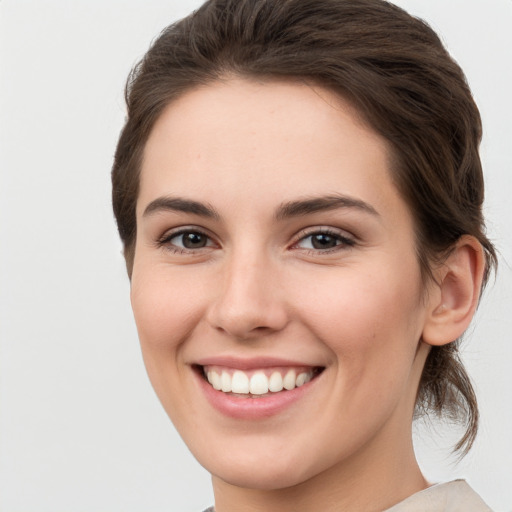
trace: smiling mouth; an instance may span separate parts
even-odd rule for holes
[[[204,379],[217,391],[242,398],[263,398],[277,393],[289,391],[302,386],[314,379],[326,368],[322,367],[270,368],[248,370],[243,370],[218,366],[209,365],[207,366],[197,366],[197,370]]]

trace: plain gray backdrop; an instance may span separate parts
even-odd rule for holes
[[[162,28],[199,5],[199,0],[1,0],[0,5],[0,504],[1,512],[122,512],[199,511],[213,502],[208,474],[193,460],[158,403],[145,374],[129,303],[129,287],[110,205],[110,170],[115,145],[124,117],[123,86],[128,72]],[[485,130],[482,152],[487,182],[486,212],[490,235],[500,251],[500,271],[495,285],[490,286],[465,344],[464,359],[475,382],[481,405],[482,428],[474,449],[459,465],[448,452],[458,432],[452,426],[416,427],[417,455],[427,477],[433,482],[465,476],[496,511],[512,512],[512,268],[512,204],[512,104],[512,0],[402,0],[395,2],[428,21],[437,30],[466,73],[482,113]]]

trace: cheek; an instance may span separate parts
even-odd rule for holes
[[[314,286],[301,288],[296,291],[309,326],[330,350],[337,365],[342,368],[342,376],[345,386],[356,389],[363,382],[378,382],[384,386],[386,381],[400,380],[409,372],[423,326],[423,310],[420,299],[421,285],[419,270],[414,260],[410,265],[401,266],[383,265],[381,271],[351,272],[341,269],[338,275],[317,279]]]
[[[190,275],[187,279],[183,272],[170,272],[168,267],[153,264],[147,267],[135,266],[132,278],[131,301],[138,332],[143,359],[149,379],[161,403],[175,424],[179,421],[178,412],[190,409],[185,394],[171,391],[178,389],[190,378],[183,363],[183,348],[202,315],[203,304],[200,283],[190,282]]]
[[[190,282],[190,276],[185,273],[171,272],[167,269],[154,264],[147,273],[144,268],[134,268],[131,291],[131,302],[142,348],[143,351],[170,352],[175,351],[185,339],[193,328],[201,314],[203,307],[201,300],[203,295],[200,282]]]

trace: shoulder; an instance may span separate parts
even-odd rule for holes
[[[423,491],[417,493],[396,505],[386,510],[385,512],[457,512],[461,511],[468,512],[492,512],[477,493],[463,480],[456,480],[451,482],[434,485]]]

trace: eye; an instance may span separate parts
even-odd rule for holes
[[[345,236],[340,233],[329,230],[319,230],[321,231],[310,232],[303,236],[295,245],[296,248],[317,251],[327,251],[341,249],[344,247],[355,245],[355,241],[352,239]]]
[[[201,231],[188,229],[190,230],[183,230],[164,235],[158,243],[160,246],[164,246],[177,252],[184,251],[191,251],[205,248],[213,246],[214,244],[210,237]]]

